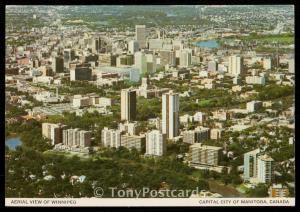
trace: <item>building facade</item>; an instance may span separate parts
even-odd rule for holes
[[[167,138],[171,139],[178,136],[179,134],[179,95],[171,92],[167,93],[162,95],[162,133],[167,135]]]

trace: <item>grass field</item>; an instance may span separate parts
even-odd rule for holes
[[[291,45],[289,44],[294,44],[294,34],[279,34],[277,35],[251,35],[246,37],[242,37],[239,39],[244,40],[250,41],[248,40],[254,40],[259,42],[274,43],[284,44]]]

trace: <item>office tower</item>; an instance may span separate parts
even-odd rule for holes
[[[209,61],[208,64],[208,69],[206,70],[211,71],[217,71],[218,69],[218,65],[216,61]]]
[[[136,91],[131,89],[123,89],[121,92],[121,120],[132,121],[134,121],[136,117]]]
[[[191,65],[191,61],[192,53],[191,49],[184,49],[180,51],[179,64],[182,67],[189,67]]]
[[[159,53],[160,57],[160,65],[163,66],[167,65],[174,66],[175,66],[176,62],[175,51],[163,50],[162,49]]]
[[[274,160],[269,156],[265,154],[263,155],[259,155],[257,158],[257,179],[259,183],[268,183],[272,182],[274,175],[273,166],[273,162]]]
[[[134,56],[134,66],[139,69],[140,74],[142,75],[146,75],[147,73],[147,59],[146,55],[142,52],[136,52]]]
[[[128,42],[128,50],[130,54],[133,54],[139,50],[139,45],[138,41],[134,40],[132,40]]]
[[[66,126],[66,125],[59,124],[47,123],[42,123],[42,133],[43,137],[47,138],[51,140],[51,144],[54,145],[60,143],[62,143],[62,133],[64,128],[65,130]]]
[[[161,133],[159,130],[152,130],[146,134],[146,155],[148,155],[161,156],[165,154],[166,150],[166,135]]]
[[[55,57],[54,59],[52,68],[54,73],[60,73],[64,72],[64,59],[61,57]]]
[[[156,72],[156,56],[153,54],[146,54],[147,68],[147,74],[151,75]]]
[[[229,73],[234,76],[244,75],[243,64],[243,58],[239,56],[235,55],[231,56],[230,55],[229,60],[228,73]]]
[[[92,49],[92,53],[99,53],[102,47],[102,42],[101,38],[97,37],[95,38],[93,38],[92,41],[92,47],[91,45]]]
[[[288,62],[288,69],[289,73],[295,73],[295,68],[294,59],[289,59]]]
[[[64,61],[64,66],[67,67],[69,66],[69,63],[75,59],[75,51],[71,49],[65,49],[64,52],[64,59],[63,57]]]
[[[121,146],[121,134],[120,130],[108,129],[107,127],[103,127],[105,128],[101,131],[101,144],[105,147],[113,147],[117,148]]]
[[[196,143],[200,143],[204,141],[209,139],[210,137],[210,129],[205,127],[198,127],[193,130],[188,130],[183,132],[183,142],[192,144]]]
[[[162,133],[167,135],[167,138],[173,138],[178,136],[179,132],[179,95],[171,92],[167,93],[162,95]]]
[[[138,42],[140,50],[141,49],[146,48],[146,26],[144,25],[136,25],[135,28],[135,40]]]
[[[90,81],[92,78],[92,70],[90,68],[86,67],[76,67],[75,69],[71,70],[70,71],[70,81],[75,81],[79,80],[80,81],[85,81],[83,80]]]
[[[190,156],[189,160],[192,165],[200,165],[217,166],[219,163],[221,159],[222,153],[222,147],[211,146],[203,145],[200,143],[195,143],[190,146]]]

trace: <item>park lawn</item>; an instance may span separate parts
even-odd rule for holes
[[[211,100],[201,100],[199,104],[201,107],[204,107],[210,104]]]
[[[236,190],[237,190],[241,193],[245,194],[246,193],[249,191],[249,187],[248,189],[244,184],[242,184],[238,186],[237,185]]]

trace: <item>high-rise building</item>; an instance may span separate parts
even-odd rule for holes
[[[100,65],[109,66],[116,66],[116,62],[117,56],[111,53],[102,53],[100,54],[99,55],[99,61]]]
[[[142,75],[146,75],[147,73],[147,59],[146,55],[142,52],[136,52],[134,56],[134,66],[138,69],[139,69],[140,74]]]
[[[61,57],[55,57],[53,63],[52,69],[54,73],[60,73],[64,72],[64,59]]]
[[[128,42],[128,52],[131,54],[133,54],[139,50],[139,45],[138,41],[134,40],[132,40]]]
[[[91,132],[89,131],[81,130],[77,128],[73,129],[71,129],[63,130],[63,144],[66,146],[72,147],[74,146],[83,147],[87,147],[91,146]]]
[[[208,64],[208,69],[206,70],[211,71],[217,71],[218,69],[218,65],[216,61],[209,61]]]
[[[257,156],[260,152],[260,149],[255,149],[255,150],[248,152],[244,154],[244,179],[245,181],[249,181],[251,178],[255,178],[257,175]]]
[[[274,160],[269,156],[260,152],[260,149],[256,149],[252,151],[244,154],[244,179],[245,181],[249,181],[253,183],[268,183],[272,182],[274,174],[273,167],[273,162]]]
[[[146,136],[130,135],[121,135],[121,146],[122,146],[128,149],[132,149],[134,148],[139,151],[141,152],[143,147],[144,147],[145,137]]]
[[[159,130],[152,130],[146,134],[146,155],[150,155],[161,156],[165,154],[166,150],[166,135],[161,133]]]
[[[86,67],[77,67],[74,69],[70,70],[70,81],[84,80],[89,81],[92,79],[92,70],[90,68]]]
[[[179,65],[182,67],[189,67],[191,65],[192,51],[191,49],[184,49],[180,51]]]
[[[107,127],[103,127],[105,128],[101,131],[101,142],[104,147],[112,147],[119,148],[121,145],[121,134],[120,130],[108,129]]]
[[[146,26],[144,25],[136,25],[135,28],[135,40],[138,42],[140,50],[141,49],[146,48]]]
[[[167,135],[167,138],[173,138],[178,136],[179,132],[179,95],[172,92],[170,92],[162,95],[162,133]]]
[[[92,47],[91,45],[92,49],[92,53],[99,53],[103,45],[102,46],[103,40],[102,42],[101,38],[97,37],[95,38],[93,38],[92,41]]]
[[[200,143],[195,143],[190,146],[190,158],[189,160],[192,165],[200,165],[217,166],[219,163],[221,159],[222,153],[222,147],[211,146],[203,145]]]
[[[229,73],[234,76],[244,75],[243,62],[243,58],[241,56],[233,55],[234,56],[230,56],[229,59],[228,73]]]
[[[132,66],[133,64],[133,55],[121,55],[117,57],[116,62],[116,66],[119,67],[126,66],[126,67],[128,66]]]
[[[159,52],[160,56],[160,65],[163,66],[167,65],[174,66],[175,66],[176,62],[175,51],[169,50],[163,50]]]
[[[121,92],[121,120],[132,121],[134,121],[136,117],[136,91],[131,89],[123,89]]]
[[[151,75],[152,74],[156,72],[156,56],[153,54],[146,54],[147,68],[147,73]]]
[[[59,124],[47,123],[42,123],[42,133],[43,137],[50,139],[51,139],[51,144],[54,145],[60,143],[62,143],[62,133],[64,128],[65,130],[66,126],[66,125]]]
[[[273,162],[274,160],[269,156],[265,154],[257,157],[257,178],[259,183],[268,183],[272,182],[274,175],[273,166]]]
[[[183,142],[192,144],[196,143],[200,143],[204,141],[209,139],[210,137],[210,129],[205,127],[198,127],[193,130],[188,130],[183,132]]]
[[[64,65],[65,67],[69,67],[69,63],[75,59],[75,51],[71,49],[65,49],[64,52],[64,59],[63,57],[64,61]]]

